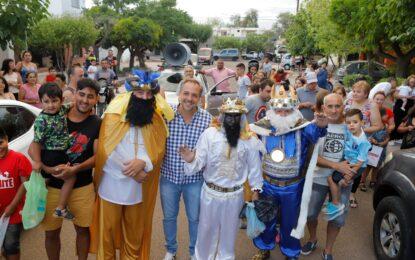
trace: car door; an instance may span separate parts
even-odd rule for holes
[[[10,149],[20,152],[26,155],[28,150],[29,146],[33,139],[33,124],[35,120],[36,115],[28,109],[22,106],[14,105],[0,105],[0,125],[6,132],[8,136],[9,140],[9,145]]]
[[[234,99],[238,97],[238,90],[236,78],[235,76],[229,76],[215,84],[209,88],[209,91],[206,97],[207,110],[210,114],[214,116],[218,116],[219,114],[219,109],[225,99],[230,98]],[[233,92],[217,92],[216,90],[216,86],[223,82],[227,80],[231,87],[232,91]]]
[[[227,58],[227,50],[222,50],[219,55],[220,58],[225,59]]]

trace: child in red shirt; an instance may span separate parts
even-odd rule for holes
[[[22,221],[21,212],[23,208],[24,196],[26,192],[23,183],[28,180],[28,179],[32,170],[31,162],[22,154],[8,149],[8,138],[4,130],[0,127],[0,216],[10,217],[3,245],[4,253],[7,259],[20,259],[20,235],[22,228]]]

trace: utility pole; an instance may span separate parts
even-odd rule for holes
[[[299,10],[300,0],[297,0],[296,12],[297,14]]]

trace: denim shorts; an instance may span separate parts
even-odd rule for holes
[[[20,223],[18,224],[9,224],[7,228],[3,244],[4,254],[7,255],[5,256],[18,254],[20,251],[20,236],[22,229],[22,224]]]
[[[312,192],[309,204],[308,215],[308,220],[317,220],[317,219],[325,201],[327,194],[331,194],[328,186],[313,183]],[[352,186],[350,185],[341,189],[341,201],[345,206],[343,214],[332,220],[330,222],[339,228],[344,226],[347,215],[349,208],[349,198]]]

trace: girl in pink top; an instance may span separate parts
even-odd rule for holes
[[[21,101],[29,104],[39,108],[42,108],[42,106],[39,98],[38,91],[41,86],[41,85],[37,83],[37,74],[34,72],[29,72],[26,76],[27,83],[23,84],[20,88],[19,93],[19,101]]]

